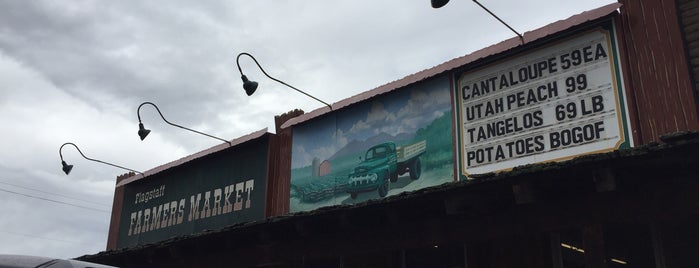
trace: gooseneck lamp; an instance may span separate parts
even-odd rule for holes
[[[140,115],[140,110],[142,106],[148,104],[154,107],[163,120],[168,124],[173,126],[193,132],[212,138],[225,142],[231,145],[231,142],[215,136],[198,131],[176,124],[169,122],[163,115],[159,109],[154,103],[150,102],[144,102],[138,106],[137,112],[139,123],[139,127],[138,134],[141,140],[144,140],[151,130],[145,128],[142,122]]]
[[[523,35],[519,33],[492,12],[476,0],[471,0],[487,12],[493,17],[499,21],[500,23],[504,25],[519,37],[522,43],[524,42]],[[434,8],[440,8],[447,4],[450,0],[431,0],[431,6]]]
[[[448,0],[431,0],[431,4],[433,8],[440,8],[447,4],[450,1]]]
[[[64,143],[59,149],[59,155],[61,159],[62,165],[62,169],[67,176],[71,171],[74,165],[70,165],[65,162],[62,155],[62,148],[66,145],[73,145],[82,156],[84,158],[88,160],[108,165],[126,170],[141,174],[143,174],[144,173],[138,171],[117,165],[99,160],[90,158],[85,156],[79,148],[73,143],[67,142],[69,143]]]
[[[254,81],[250,81],[243,73],[239,61],[240,61],[240,57],[244,55],[250,57],[255,63],[265,76],[275,81],[295,90],[313,99],[326,105],[332,110],[332,106],[329,104],[305,92],[282,81],[271,76],[263,69],[259,63],[251,54],[243,52],[243,53],[238,54],[236,60],[237,66],[241,75],[241,78],[243,82],[243,87],[247,95],[250,96],[255,92],[258,86],[258,83]]]

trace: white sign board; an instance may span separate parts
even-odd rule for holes
[[[565,160],[580,155],[614,150],[631,144],[628,133],[626,105],[616,55],[615,41],[610,25],[610,30],[599,28],[484,67],[480,69],[466,71],[456,77],[455,98],[460,172],[462,176],[506,170],[525,164]]]

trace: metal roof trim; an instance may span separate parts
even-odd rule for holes
[[[148,177],[169,169],[191,161],[235,146],[261,137],[268,133],[268,129],[266,128],[237,138],[230,141],[231,145],[229,147],[228,143],[223,143],[204,150],[179,159],[159,166],[146,171],[142,175],[138,174],[117,182],[115,187],[119,187]]]

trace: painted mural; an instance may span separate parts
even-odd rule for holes
[[[355,203],[454,181],[454,170],[452,132],[452,113],[448,78],[443,76],[382,95],[294,126],[293,133],[290,208],[290,212],[307,211],[326,206]]]

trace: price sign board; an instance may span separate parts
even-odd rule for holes
[[[469,175],[507,170],[520,165],[569,159],[579,155],[609,151],[631,146],[624,92],[613,27],[611,25],[582,33],[535,50],[523,53],[476,70],[468,70],[457,74],[455,81],[455,95],[458,159],[461,179],[466,179]]]

